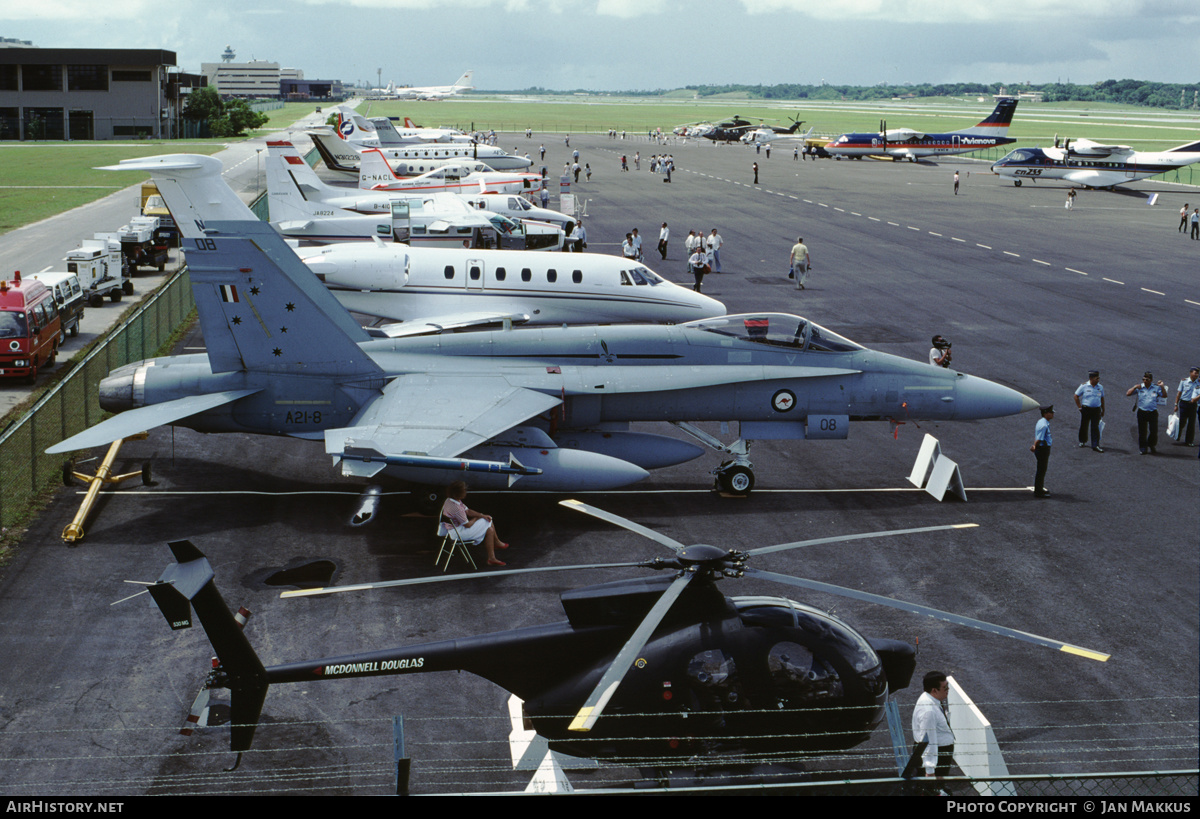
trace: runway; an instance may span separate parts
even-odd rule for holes
[[[929,164],[792,159],[790,147],[774,149],[769,160],[746,146],[657,145],[602,135],[504,135],[556,170],[576,147],[594,175],[573,191],[586,203],[589,249],[616,253],[626,231],[639,227],[649,268],[688,285],[683,248],[686,231],[719,229],[724,273],[705,278],[704,292],[725,302],[730,312],[794,312],[873,349],[924,361],[935,332],[953,341],[954,368],[1013,387],[1057,408],[1046,501],[1032,497],[1034,413],[991,421],[853,425],[847,441],[764,441],[752,447],[757,489],[748,499],[722,499],[707,491],[718,454],[654,473],[643,484],[583,499],[683,542],[749,548],[811,537],[970,522],[979,529],[817,547],[763,557],[757,566],[906,600],[1108,652],[1113,659],[1099,663],[925,618],[749,579],[723,581],[726,595],[780,594],[830,610],[868,636],[919,642],[917,673],[937,668],[955,677],[994,723],[1012,773],[1194,769],[1197,754],[1200,621],[1196,449],[1170,445],[1161,417],[1159,455],[1139,458],[1129,388],[1149,369],[1172,389],[1200,359],[1199,244],[1176,232],[1178,208],[1198,192],[1143,182],[1119,192],[1082,191],[1069,214],[1064,185],[1012,187],[966,158]],[[226,728],[177,735],[213,654],[199,629],[174,633],[144,598],[109,606],[134,591],[121,580],[154,581],[171,560],[165,542],[188,538],[210,557],[226,603],[254,611],[245,633],[267,664],[485,633],[564,619],[557,595],[567,589],[636,575],[611,570],[472,581],[457,586],[281,601],[272,574],[329,560],[336,584],[432,575],[434,521],[413,515],[404,495],[387,495],[378,519],[363,529],[347,526],[358,484],[337,477],[318,443],[161,430],[122,449],[121,472],[152,458],[157,484],[107,493],[81,545],[69,550],[58,537],[80,502],[77,490],[59,490],[0,577],[0,758],[0,790],[11,796],[269,793],[357,795],[389,792],[393,715],[404,715],[415,793],[521,790],[529,778],[508,766],[506,692],[471,675],[444,673],[272,687],[253,751],[233,773]],[[467,503],[495,516],[510,568],[645,559],[663,554],[651,541],[558,507],[559,496],[473,493]],[[970,501],[937,502],[905,481],[926,432],[961,466]],[[1094,367],[1108,391],[1104,454],[1076,448],[1073,391]],[[885,727],[855,753],[804,765],[837,777],[894,775]],[[788,252],[799,235],[812,250],[813,271],[803,292],[786,279]],[[581,789],[637,779],[636,770],[571,772]],[[670,185],[645,169],[655,151],[673,152],[677,168]],[[653,249],[664,220],[672,231],[666,262]],[[920,686],[896,695],[906,722]],[[732,442],[737,431],[706,423],[706,431]],[[194,332],[180,346],[203,345]],[[1150,208],[1141,191],[1160,193]]]

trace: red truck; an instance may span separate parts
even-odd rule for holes
[[[0,280],[0,377],[27,377],[31,383],[36,380],[39,367],[51,365],[55,362],[59,345],[65,338],[52,292],[44,283],[33,279],[22,281],[18,270],[12,281]]]

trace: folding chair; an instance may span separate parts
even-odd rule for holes
[[[442,570],[447,571],[452,557],[457,552],[468,562],[473,570],[477,570],[477,566],[467,546],[479,544],[483,539],[469,540],[464,540],[457,526],[443,518],[438,521],[437,536],[441,538],[441,543],[438,554],[435,560],[435,566],[440,565],[443,553],[447,556]]]

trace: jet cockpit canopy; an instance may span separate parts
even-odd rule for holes
[[[852,352],[865,348],[821,326],[795,315],[775,313],[730,315],[692,321],[681,326],[698,328],[716,334],[730,336],[755,343],[817,351],[840,352]]]

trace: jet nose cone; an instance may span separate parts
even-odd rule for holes
[[[1015,390],[982,378],[965,375],[958,382],[955,391],[955,418],[965,420],[991,418],[1012,415],[1032,410],[1040,406],[1032,398]]]

